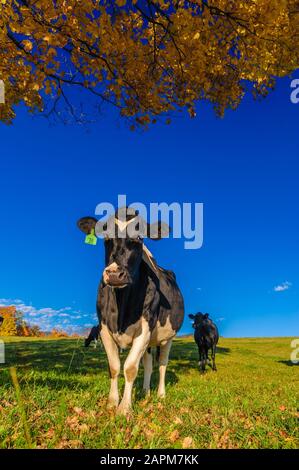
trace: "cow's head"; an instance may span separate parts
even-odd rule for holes
[[[137,278],[142,259],[149,253],[143,243],[143,238],[148,237],[156,241],[169,234],[169,227],[165,224],[160,222],[150,225],[138,217],[138,212],[130,208],[121,208],[114,215],[104,222],[100,222],[96,219],[92,217],[87,217],[81,218],[78,222],[78,226],[84,233],[89,234],[94,230],[97,236],[102,236],[104,240],[105,250],[105,268],[103,272],[103,282],[107,285],[117,288],[123,288],[132,284]]]
[[[191,320],[193,320],[193,325],[192,323],[193,328],[200,328],[205,321],[206,320],[208,319],[209,315],[210,314],[206,313],[204,314],[199,312],[194,315],[195,314],[190,314],[188,315]]]

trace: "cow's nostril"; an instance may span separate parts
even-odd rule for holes
[[[118,276],[120,278],[118,279],[123,279],[125,275],[124,271],[121,271]]]

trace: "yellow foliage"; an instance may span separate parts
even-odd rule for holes
[[[74,0],[0,0],[0,77],[5,83],[5,104],[0,106],[0,120],[10,123],[15,115],[15,105],[23,101],[31,111],[42,111],[49,102],[55,108],[60,99],[73,113],[73,107],[66,98],[65,90],[68,84],[89,90],[96,100],[109,102],[120,110],[122,116],[134,121],[136,125],[147,126],[159,116],[168,114],[175,109],[186,108],[191,116],[195,116],[195,103],[204,98],[213,104],[218,115],[223,115],[227,108],[235,109],[239,104],[250,82],[255,94],[265,95],[274,87],[274,78],[285,76],[298,68],[299,56],[299,0],[234,0],[195,0],[188,2],[181,0],[149,0],[146,7],[144,1],[132,0],[103,1],[89,0],[80,1]]]
[[[16,313],[16,308],[12,306],[8,306],[10,307],[0,307],[0,315],[3,319],[3,323],[0,327],[0,336],[14,336],[17,334]]]

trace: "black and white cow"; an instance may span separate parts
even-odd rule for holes
[[[209,359],[208,356],[208,351],[211,350],[212,364],[212,369],[216,371],[215,354],[216,356],[216,346],[219,339],[219,335],[217,327],[214,323],[209,317],[208,313],[204,314],[198,313],[194,315],[190,313],[189,318],[193,320],[194,336],[195,342],[197,343],[199,356],[199,364],[202,372],[205,372],[205,368]]]
[[[96,346],[96,342],[97,343],[100,331],[100,325],[98,325],[92,327],[88,336],[85,340],[84,343],[85,347],[89,347],[89,346],[93,340]]]
[[[173,272],[165,270],[158,266],[151,254],[144,244],[142,236],[132,237],[127,229],[136,221],[137,212],[125,208],[125,218],[117,211],[113,217],[113,224],[117,230],[117,237],[110,238],[106,235],[104,239],[105,249],[105,267],[98,292],[97,303],[97,311],[101,328],[100,335],[108,358],[111,382],[108,404],[109,407],[117,407],[117,413],[128,415],[131,409],[132,393],[133,384],[137,375],[140,361],[143,357],[144,375],[143,389],[149,393],[152,370],[152,361],[151,346],[160,346],[159,363],[159,377],[158,396],[165,397],[165,374],[172,341],[182,324],[184,315],[184,303]],[[123,349],[130,348],[129,352],[124,364],[125,386],[123,397],[119,405],[118,379],[120,368],[119,348]],[[78,222],[78,226],[84,233],[88,234],[95,230],[97,236],[102,230],[94,217],[83,217]],[[150,231],[151,225],[147,226],[148,233],[145,235],[157,240],[162,237],[162,226],[159,222],[158,230]]]

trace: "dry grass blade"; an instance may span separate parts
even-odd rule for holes
[[[21,419],[24,431],[24,435],[28,448],[32,448],[33,447],[32,442],[31,435],[27,419],[25,408],[23,402],[21,391],[17,376],[17,372],[15,367],[10,367],[10,373],[13,384],[15,389],[15,393],[18,407],[19,414]]]

